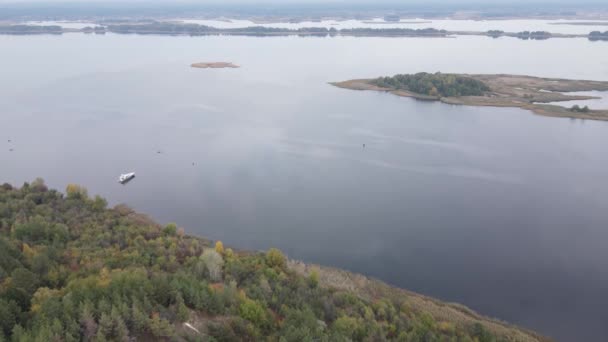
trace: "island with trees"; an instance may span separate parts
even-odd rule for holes
[[[7,183],[0,185],[0,341],[370,341],[461,341],[465,342],[516,341],[549,341],[536,333],[482,316],[461,305],[446,303],[408,291],[391,287],[379,281],[344,271],[290,260],[276,248],[261,252],[241,251],[225,247],[222,243],[188,235],[174,224],[161,225],[123,205],[109,208],[105,199],[98,196],[90,197],[84,187],[68,184],[65,194],[48,188],[41,178],[16,188]]]
[[[515,37],[526,40],[545,40],[550,38],[554,35],[552,33],[544,31],[523,31],[515,34]]]
[[[530,76],[499,74],[471,74],[423,73],[397,75],[390,77],[382,77],[374,79],[357,79],[331,83],[335,86],[353,90],[369,90],[387,92],[400,96],[415,98],[421,100],[439,101],[450,104],[477,106],[516,107],[529,110],[537,114],[548,116],[600,120],[608,121],[608,108],[598,109],[575,109],[557,105],[552,103],[563,101],[597,99],[597,97],[580,95],[568,95],[568,92],[589,91],[608,91],[608,82],[596,81],[543,78]]]
[[[554,37],[560,37],[564,38],[569,37],[582,37],[579,35],[572,35],[554,34],[549,32],[543,31],[531,31],[511,32],[507,32],[500,30],[490,30],[485,32],[485,36],[486,35],[493,38],[503,37],[511,37],[518,38],[524,40],[543,40],[548,39]],[[472,35],[478,34],[475,32],[471,32]]]
[[[599,31],[591,31],[588,37],[589,39],[590,40],[594,41],[603,40],[608,40],[608,31],[603,32]]]

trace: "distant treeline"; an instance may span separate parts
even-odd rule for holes
[[[589,39],[594,41],[599,40],[608,40],[608,31],[602,32],[598,31],[594,31],[589,34]]]
[[[393,28],[377,29],[365,28],[343,29],[316,27],[293,29],[266,27],[260,26],[240,28],[217,28],[205,25],[193,24],[154,22],[155,23],[109,25],[106,31],[117,33],[156,34],[183,35],[214,35],[218,34],[233,35],[303,35],[326,36],[338,35],[361,36],[444,36],[448,35],[448,31],[429,28],[425,29]]]
[[[26,25],[8,25],[6,26],[0,26],[0,34],[59,34],[63,33],[63,28],[60,26],[48,26]]]
[[[0,34],[61,34],[67,32],[75,32],[103,34],[109,32],[120,34],[146,34],[169,35],[230,35],[253,36],[285,36],[289,35],[326,37],[327,36],[339,36],[400,37],[445,37],[449,35],[484,35],[495,38],[502,37],[513,37],[525,40],[542,40],[554,37],[585,37],[585,35],[555,35],[546,31],[533,31],[507,32],[500,30],[491,30],[484,32],[466,32],[442,30],[431,28],[418,29],[404,28],[360,28],[342,29],[319,27],[311,27],[294,29],[258,26],[238,28],[221,28],[191,23],[148,21],[119,21],[113,20],[110,23],[101,21],[99,26],[88,26],[80,29],[66,28],[57,25],[45,26],[18,24],[20,25],[0,25]],[[593,31],[586,36],[591,40],[608,40],[608,32]]]
[[[380,87],[398,90],[404,90],[427,96],[440,97],[465,96],[480,96],[491,89],[487,85],[480,81],[472,78],[453,74],[433,73],[421,73],[396,75],[392,77],[382,77],[373,81],[374,84]]]
[[[548,39],[552,37],[552,35],[550,32],[542,31],[523,31],[516,34],[516,37],[522,39],[526,40],[530,39],[537,40],[541,40]]]
[[[434,37],[443,37],[448,35],[448,31],[429,28],[425,29],[393,28],[376,29],[366,28],[343,29],[316,27],[293,29],[257,26],[240,28],[218,28],[204,25],[163,22],[126,23],[120,23],[103,26],[87,27],[80,29],[67,29],[57,26],[12,25],[0,26],[0,34],[61,34],[67,32],[97,33],[102,34],[108,32],[120,34],[145,34],[168,35],[233,35],[256,36],[285,36],[289,35],[312,36],[335,36],[339,35],[358,36],[384,36],[407,37],[429,36]]]
[[[81,29],[81,31],[85,33],[104,33],[106,32],[106,28],[103,26],[98,26],[92,27],[88,26]]]
[[[523,31],[515,33],[508,33],[501,30],[488,30],[485,35],[496,38],[504,36],[513,37],[525,40],[533,39],[534,40],[541,40],[548,39],[553,37],[552,33],[544,31]]]

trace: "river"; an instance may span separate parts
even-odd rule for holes
[[[605,246],[608,237],[607,122],[542,117],[514,108],[465,107],[419,101],[380,93],[352,91],[333,87],[327,82],[412,72],[507,73],[608,81],[608,43],[578,39],[520,40],[512,38],[465,37],[449,38],[180,37],[121,35],[89,35],[73,33],[60,36],[1,36],[0,92],[0,181],[20,184],[42,176],[50,186],[63,190],[68,183],[84,184],[91,194],[101,194],[113,204],[124,203],[164,223],[175,222],[192,234],[223,240],[225,244],[247,249],[280,248],[293,258],[339,267],[377,277],[392,284],[449,301],[460,302],[484,314],[533,329],[562,341],[608,340],[608,250]],[[224,61],[240,64],[240,69],[193,69],[191,62]],[[119,173],[137,171],[137,178],[125,186],[116,183]]]

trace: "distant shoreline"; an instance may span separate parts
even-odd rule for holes
[[[580,22],[553,22],[548,24],[553,25],[564,25],[583,26],[608,26],[608,21],[588,21],[584,22],[578,21]]]
[[[0,25],[0,34],[17,35],[56,34],[70,33],[103,34],[107,33],[124,34],[185,36],[208,36],[215,35],[238,36],[300,36],[323,37],[348,36],[361,37],[437,37],[446,38],[456,36],[485,36],[494,38],[511,37],[526,40],[544,40],[552,38],[586,38],[593,41],[608,40],[608,32],[593,31],[586,34],[568,34],[539,31],[506,32],[501,30],[475,31],[449,30],[430,28],[348,28],[341,29],[321,27],[314,27],[294,29],[258,26],[239,28],[218,28],[204,25],[162,21],[148,21],[141,23],[134,22],[120,23],[113,23],[77,29],[73,28],[64,28],[58,25],[41,26],[33,25]]]

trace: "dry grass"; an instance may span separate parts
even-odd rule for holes
[[[509,341],[528,342],[543,342],[551,340],[534,332],[519,328],[499,320],[485,317],[464,306],[459,304],[442,302],[436,299],[405,290],[390,286],[383,282],[361,275],[338,269],[315,265],[310,265],[299,261],[289,260],[288,267],[301,275],[308,276],[314,269],[319,274],[319,285],[351,292],[365,299],[370,300],[385,298],[395,301],[403,302],[409,310],[420,313],[425,312],[433,316],[438,323],[444,322],[462,327],[468,327],[475,323],[480,323],[489,331]]]
[[[239,66],[235,64],[228,62],[198,62],[200,63],[195,63],[191,64],[191,67],[196,68],[204,68],[202,69],[209,68],[239,68]]]

